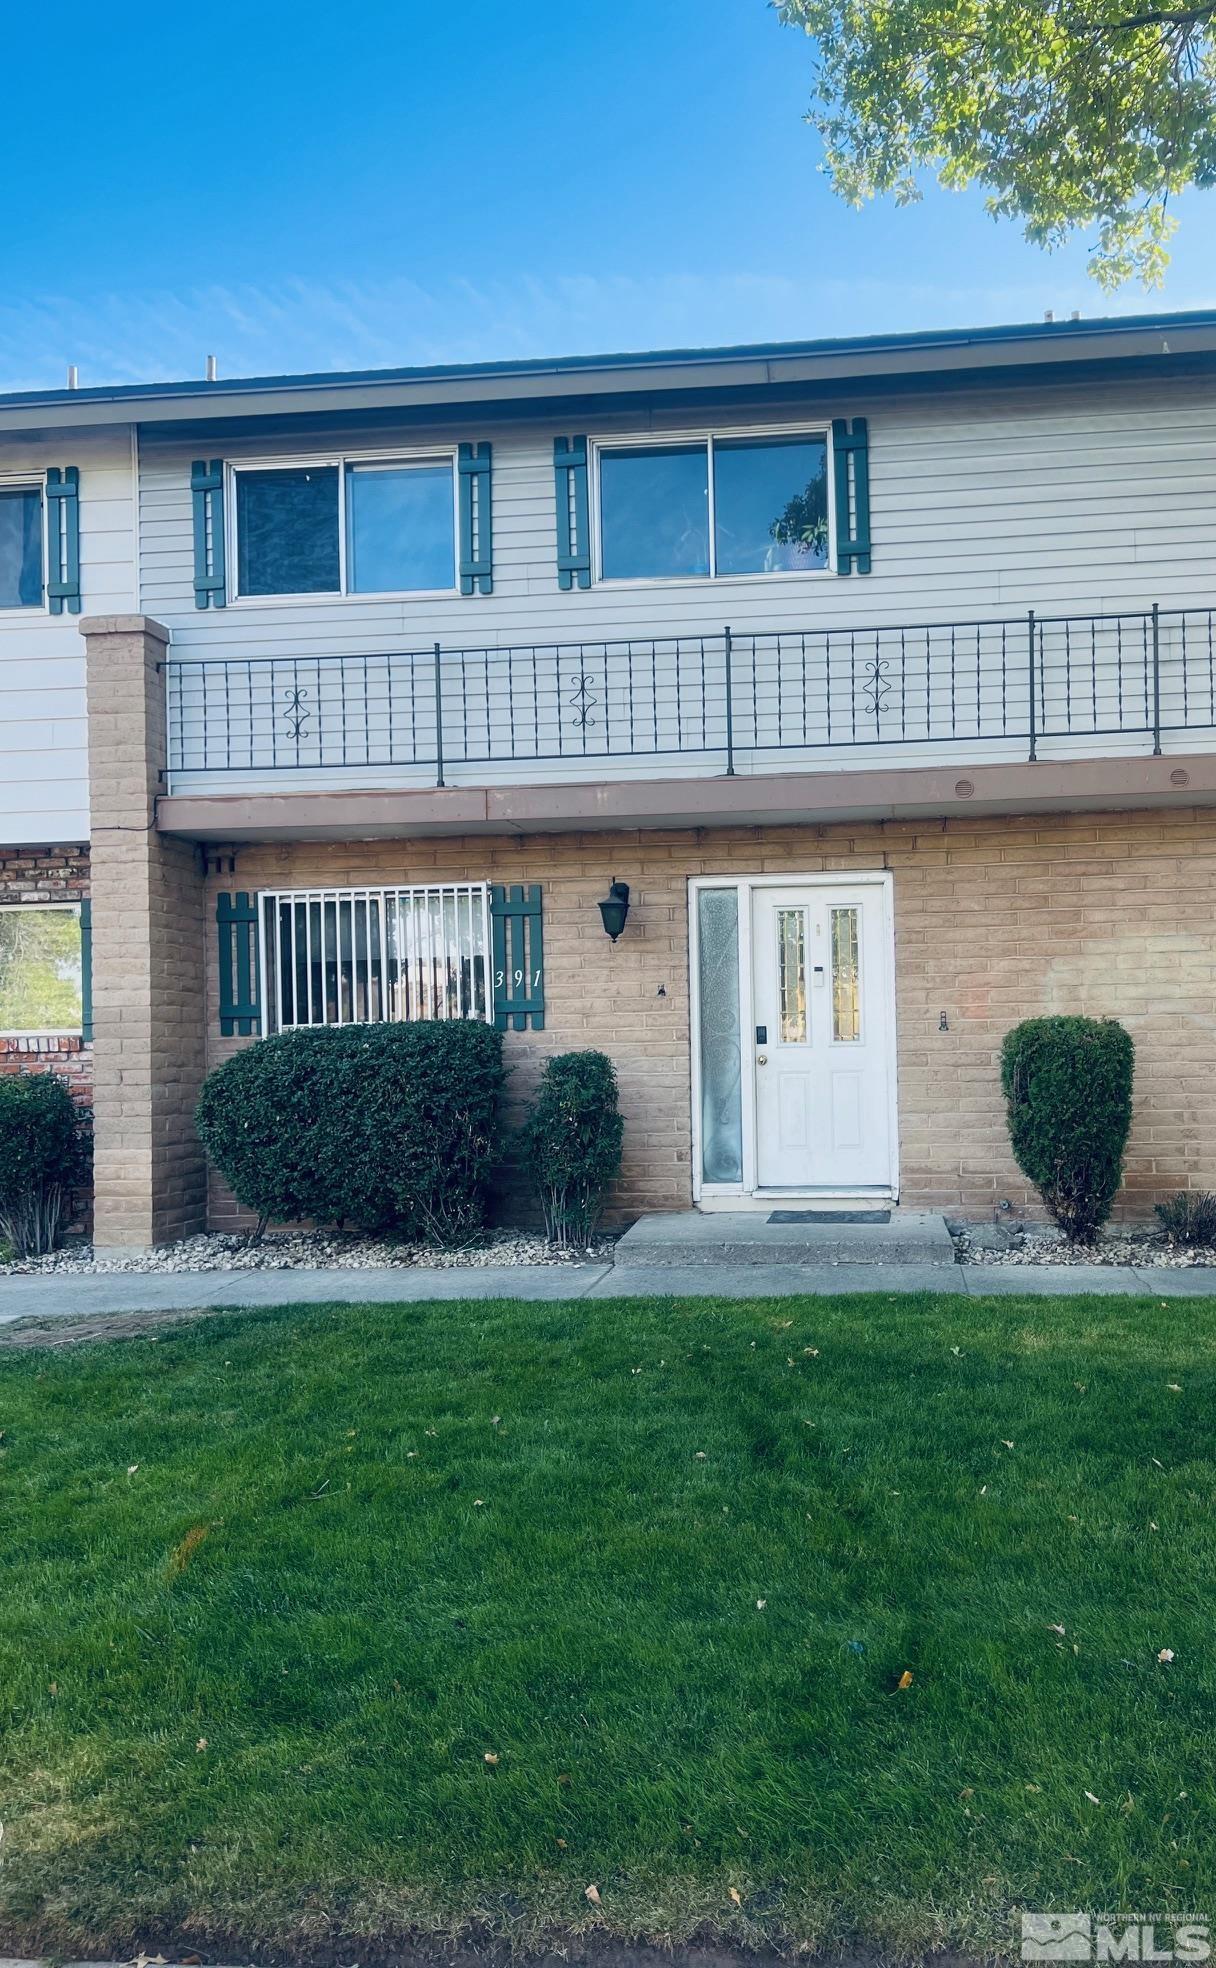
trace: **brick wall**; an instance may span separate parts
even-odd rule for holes
[[[270,845],[242,849],[235,873],[210,877],[207,913],[209,1065],[246,1042],[217,1035],[215,890],[463,879],[542,883],[545,909],[546,1028],[505,1038],[514,1114],[525,1102],[545,1056],[576,1047],[600,1046],[617,1062],[626,1122],[624,1169],[612,1203],[617,1220],[643,1210],[687,1207],[691,1197],[687,879],[692,875],[894,871],[901,1189],[905,1202],[984,1216],[1002,1198],[1033,1215],[1037,1206],[1009,1155],[997,1070],[1001,1037],[1018,1019],[1046,1011],[1109,1014],[1125,1022],[1137,1044],[1136,1114],[1120,1213],[1144,1218],[1156,1198],[1184,1186],[1216,1188],[1216,811],[1201,810],[956,821],[491,838]],[[596,906],[613,876],[631,883],[629,926],[615,947],[602,932]],[[217,1228],[239,1220],[213,1178],[211,1210]]]
[[[87,844],[71,843],[0,848],[0,905],[79,902],[89,895],[89,850]],[[49,1034],[24,1037],[0,1037],[0,1074],[51,1070],[65,1080],[75,1100],[85,1109],[92,1104],[92,1047],[77,1035]],[[91,1212],[87,1198],[80,1198],[74,1228],[87,1228]]]
[[[205,1217],[205,1160],[192,1121],[204,1054],[202,877],[194,846],[156,832],[154,810],[165,743],[165,696],[159,666],[168,632],[140,616],[88,618],[80,625],[87,638],[92,857],[94,1025],[96,1035],[94,1193],[96,1247],[123,1250],[172,1240],[201,1228]]]
[[[89,895],[89,846],[73,843],[0,848],[0,905],[64,902],[78,903]],[[0,1073],[50,1069],[61,1073],[67,1080],[75,1098],[87,1104],[91,1089],[92,1049],[77,1036],[52,1034],[23,1038],[0,1038]]]

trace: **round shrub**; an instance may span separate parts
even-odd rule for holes
[[[1117,1022],[1077,1016],[1054,1016],[1027,1020],[1007,1033],[1002,1047],[1001,1070],[1012,1148],[1019,1167],[1040,1193],[1052,1217],[1072,1242],[1088,1242],[1109,1215],[1121,1179],[1124,1153],[1131,1125],[1134,1048],[1130,1035]]]
[[[592,1237],[601,1212],[604,1190],[620,1170],[624,1121],[619,1113],[617,1079],[611,1061],[599,1051],[590,1050],[556,1056],[546,1064],[536,1100],[523,1129],[526,1158],[542,1207],[547,1234],[559,1247],[585,1246]]]
[[[43,1254],[57,1247],[74,1191],[88,1179],[88,1127],[63,1081],[50,1072],[0,1078],[0,1235],[18,1257]]]
[[[482,1022],[452,1020],[301,1029],[265,1039],[237,1053],[207,1076],[195,1114],[203,1144],[240,1203],[258,1213],[258,1237],[269,1221],[311,1221],[446,1243],[465,1241],[484,1225],[487,1182],[497,1145],[496,1111],[503,1080],[501,1034]]]

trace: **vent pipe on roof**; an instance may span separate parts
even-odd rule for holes
[[[1052,323],[1054,320],[1054,314],[1053,310],[1049,309],[1044,311],[1044,319],[1045,323]]]
[[[75,390],[79,387],[78,376],[78,367],[74,364],[70,364],[67,370],[67,388],[70,390]]]
[[[217,357],[213,354],[207,354],[205,365],[205,380],[210,383],[217,381],[218,375]]]

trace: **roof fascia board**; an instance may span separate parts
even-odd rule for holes
[[[1170,365],[1182,357],[1216,354],[1216,317],[1123,328],[1116,337],[1107,326],[1085,334],[1069,323],[1067,333],[1041,335],[1032,331],[1000,341],[971,336],[881,347],[854,344],[765,353],[709,352],[703,357],[651,358],[606,363],[602,368],[556,365],[516,371],[308,380],[291,379],[248,386],[198,385],[162,392],[68,393],[0,404],[0,430],[84,428],[117,424],[211,424],[231,418],[334,416],[391,408],[452,411],[492,403],[536,410],[538,404],[699,392],[876,383],[889,378],[914,385],[918,378],[971,375],[1019,377],[1098,366],[1105,371],[1152,359]]]

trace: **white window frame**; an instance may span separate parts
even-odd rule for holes
[[[455,443],[368,451],[350,450],[243,458],[225,462],[225,525],[229,604],[245,608],[344,603],[380,599],[408,602],[449,598],[459,593],[460,529],[458,451]],[[450,586],[436,589],[352,590],[348,587],[348,532],[347,471],[350,466],[370,464],[386,469],[430,464],[448,463],[452,481],[453,523],[453,580]],[[239,592],[239,551],[236,486],[242,472],[321,469],[337,469],[339,588],[334,590],[249,596]]]
[[[432,897],[461,896],[469,898],[469,927],[479,923],[482,948],[471,953],[483,955],[485,994],[484,1013],[454,1014],[463,1022],[494,1022],[495,977],[489,881],[336,887],[321,886],[278,890],[260,890],[257,897],[257,929],[259,973],[264,982],[261,1011],[261,1035],[297,1029],[335,1029],[342,1025],[402,1022],[393,1018],[375,1020],[343,1017],[342,988],[337,993],[337,1018],[283,1022],[282,970],[276,947],[273,957],[267,932],[268,915],[272,909],[277,923],[280,904],[305,905],[307,967],[310,1011],[312,1007],[312,903],[321,904],[322,939],[321,962],[324,969],[324,910],[326,903],[351,903],[353,952],[353,907],[359,902],[380,907],[381,990],[383,1003],[383,965],[385,949],[384,912],[386,900],[408,897],[427,906]],[[447,1022],[452,1015],[445,1010],[435,1022]],[[434,948],[428,951],[429,962],[434,963]]]
[[[900,1144],[898,1126],[898,1089],[899,1057],[896,1015],[894,880],[892,872],[870,869],[855,871],[842,868],[828,871],[777,873],[743,876],[731,873],[693,877],[688,880],[690,1050],[689,1054],[693,1201],[710,1209],[734,1206],[749,1209],[772,1208],[777,1192],[758,1190],[755,1073],[741,1066],[742,1174],[738,1184],[705,1182],[702,1172],[700,936],[698,898],[703,890],[730,889],[737,893],[740,1027],[742,1058],[755,1058],[749,1037],[755,1028],[755,988],[752,925],[752,901],[755,891],[772,888],[853,889],[863,887],[876,889],[881,894],[883,926],[882,995],[884,1025],[888,1035],[888,1098],[891,1200],[897,1203],[900,1191]],[[830,1046],[846,1048],[852,1042],[832,1040]]]
[[[754,582],[808,581],[837,574],[837,527],[833,441],[830,422],[806,424],[752,425],[734,427],[708,426],[672,431],[640,431],[590,439],[588,508],[594,583],[614,589],[693,588],[699,583],[717,588]],[[821,441],[825,444],[828,517],[828,552],[823,567],[720,575],[713,571],[716,555],[716,522],[713,456],[715,441],[782,438]],[[705,443],[707,455],[707,523],[711,571],[706,575],[606,576],[603,571],[600,466],[604,454],[622,450],[676,448]]]
[[[0,473],[0,491],[35,491],[39,494],[41,507],[41,540],[42,564],[41,597],[37,605],[0,607],[0,621],[12,622],[27,621],[39,616],[49,616],[49,601],[48,588],[50,577],[49,504],[46,494],[46,472]]]
[[[0,1027],[0,1039],[48,1039],[64,1037],[83,1038],[84,983],[83,966],[83,932],[81,942],[82,974],[82,1006],[81,1021],[75,1025],[45,1026],[22,1028]],[[0,903],[0,915],[45,913],[51,911],[73,914],[80,921],[81,906],[78,901],[49,900],[38,902]],[[9,613],[32,614],[32,610],[0,611],[0,616]]]

